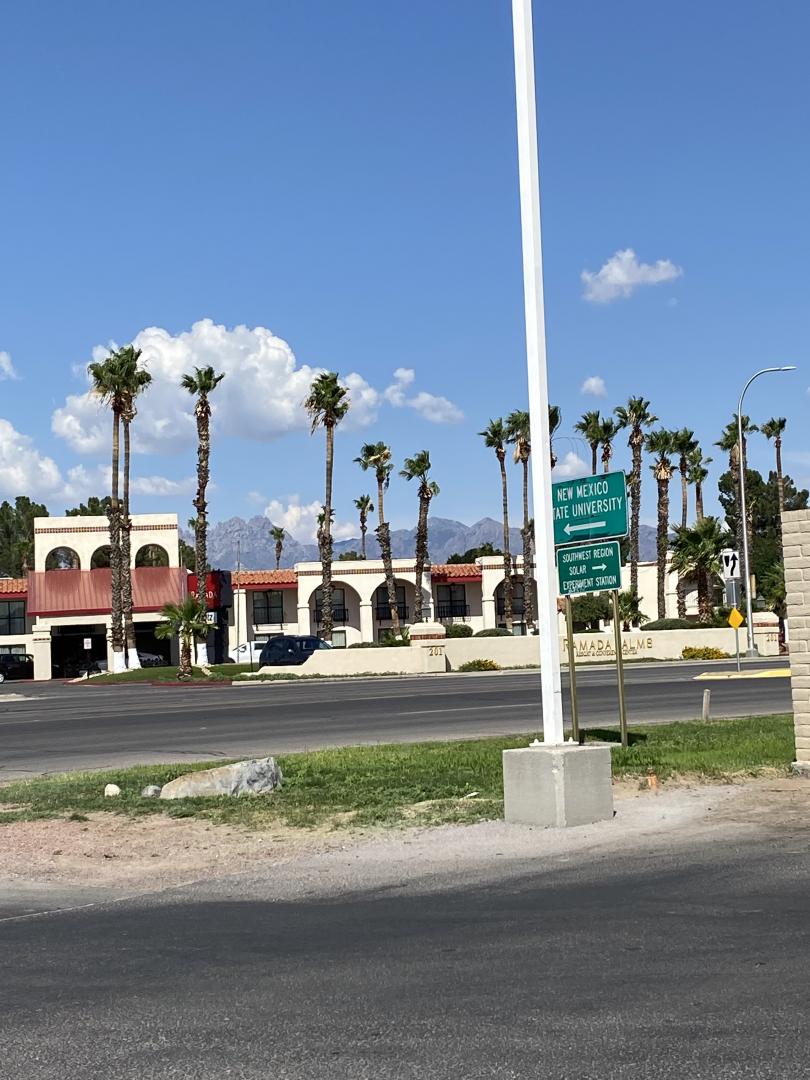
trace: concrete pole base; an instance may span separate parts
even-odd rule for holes
[[[505,819],[510,822],[547,827],[568,827],[588,824],[613,818],[611,770],[611,751],[609,746],[564,744],[553,746],[539,745],[503,751],[504,796]]]

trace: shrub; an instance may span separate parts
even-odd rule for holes
[[[501,670],[501,666],[493,660],[487,659],[476,659],[463,663],[457,670],[460,672],[495,671]]]
[[[471,626],[467,624],[451,624],[446,626],[446,638],[467,638],[473,636],[473,631]]]
[[[724,651],[713,647],[692,647],[686,646],[682,652],[682,658],[686,660],[716,660],[729,659],[731,655]]]
[[[492,637],[513,636],[506,629],[500,628],[495,628],[493,629],[486,629],[479,631],[474,634],[475,637]]]
[[[652,630],[673,630],[694,629],[698,628],[696,623],[686,620],[675,618],[669,619],[661,619],[645,623],[643,628],[644,632]]]

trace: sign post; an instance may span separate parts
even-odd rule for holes
[[[728,623],[735,630],[736,652],[736,658],[737,670],[739,673],[741,669],[739,639],[739,630],[745,619],[735,605],[733,606],[728,618]]]
[[[570,595],[565,596],[565,610],[569,664],[569,676],[571,703],[572,725],[572,737],[576,742],[580,742],[576,679],[576,665],[573,626],[573,609]]]
[[[621,744],[624,749],[628,749],[628,736],[622,648],[622,630],[620,616],[618,589],[614,589],[612,594],[613,602],[614,633],[616,652],[617,678],[618,688]]]

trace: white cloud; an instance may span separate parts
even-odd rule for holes
[[[246,492],[246,500],[250,503],[257,506],[262,506],[267,505],[268,497],[260,492],[253,490]]]
[[[464,416],[462,410],[447,398],[422,391],[411,397],[407,396],[407,391],[415,381],[415,370],[407,368],[397,368],[394,373],[395,382],[384,390],[383,396],[388,402],[396,407],[406,407],[414,409],[425,419],[434,423],[455,423],[461,421]]]
[[[560,460],[553,471],[554,480],[561,480],[590,475],[590,465],[588,464],[573,451],[569,451],[564,458]]]
[[[0,418],[0,496],[14,496],[24,494],[39,498],[59,500],[85,500],[90,495],[104,495],[110,492],[110,467],[101,465],[88,469],[81,465],[70,468],[65,475],[52,458],[39,452],[31,437],[17,431],[9,421]],[[195,481],[192,476],[178,482],[158,475],[133,477],[130,486],[133,495],[152,496],[173,496],[190,494],[194,491]]]
[[[603,378],[599,376],[592,376],[585,379],[579,391],[583,394],[598,397],[606,397],[607,393],[606,386]]]
[[[674,280],[682,275],[683,271],[669,260],[659,260],[654,264],[639,263],[633,250],[629,248],[617,252],[596,272],[582,270],[581,279],[584,285],[584,299],[594,303],[608,303],[617,299],[630,297],[638,287],[658,284]]]
[[[7,380],[14,380],[19,377],[13,365],[10,354],[4,351],[0,351],[0,381]]]
[[[53,459],[38,452],[35,447],[31,438],[17,431],[8,420],[0,418],[0,495],[13,496],[24,494],[39,498],[60,489],[62,479],[59,468]]]
[[[295,430],[306,430],[310,424],[302,405],[315,376],[325,369],[298,364],[289,344],[264,327],[239,326],[229,329],[206,318],[194,324],[190,330],[174,336],[159,327],[144,329],[132,341],[143,353],[143,361],[154,380],[138,403],[138,416],[133,427],[133,449],[139,453],[173,453],[196,445],[196,429],[190,396],[178,386],[182,375],[193,368],[211,365],[226,376],[212,397],[213,425],[218,434],[267,442]],[[110,414],[90,391],[86,373],[87,391],[71,395],[52,415],[52,430],[80,454],[107,453],[111,427]],[[355,371],[344,375],[341,381],[348,387],[351,405],[343,430],[363,428],[375,422],[382,402],[398,404],[395,388],[413,381],[411,369],[399,369],[391,395],[380,392]],[[425,418],[439,423],[461,415],[448,400],[423,393],[402,403],[419,411]],[[103,359],[109,348],[100,346],[93,350],[93,359]]]
[[[286,504],[277,499],[271,500],[265,509],[264,514],[273,525],[281,526],[295,539],[300,542],[313,542],[317,534],[318,516],[322,511],[322,504],[317,500],[302,505],[298,495],[292,495]],[[334,521],[332,525],[332,536],[335,541],[353,538],[358,530],[353,523]]]

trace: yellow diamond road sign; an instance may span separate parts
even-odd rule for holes
[[[731,627],[736,630],[745,622],[744,617],[736,607],[731,610],[731,611],[728,617],[728,622]]]

